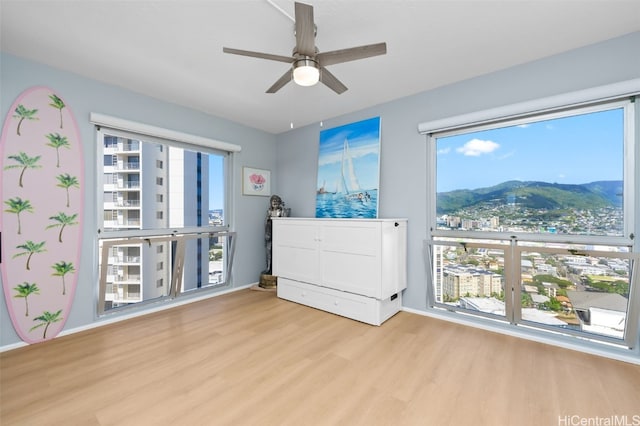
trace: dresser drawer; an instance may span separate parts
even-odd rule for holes
[[[279,278],[277,288],[278,297],[335,314],[374,325],[379,325],[399,311],[401,307],[401,294],[383,301],[368,297],[340,291],[284,278]]]

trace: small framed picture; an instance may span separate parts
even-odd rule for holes
[[[271,196],[271,182],[270,171],[266,170],[248,167],[243,167],[242,193],[244,195]]]

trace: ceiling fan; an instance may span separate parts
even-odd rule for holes
[[[270,54],[223,47],[223,52],[227,53],[290,63],[292,67],[283,75],[268,89],[265,93],[275,93],[285,85],[292,80],[303,86],[311,86],[320,81],[338,94],[342,93],[347,90],[346,86],[327,70],[325,66],[386,54],[386,42],[320,53],[315,45],[316,28],[313,16],[313,6],[295,1],[295,32],[296,44],[291,57]]]

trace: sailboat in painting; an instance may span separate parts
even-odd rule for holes
[[[364,204],[368,203],[370,200],[370,195],[361,189],[355,170],[349,148],[348,140],[345,138],[343,147],[342,158],[341,178],[342,182],[342,193],[346,199],[360,202]]]

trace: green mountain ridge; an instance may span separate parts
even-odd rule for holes
[[[469,207],[484,207],[512,205],[535,209],[545,209],[552,210],[567,209],[588,210],[607,207],[621,207],[622,203],[623,181],[599,181],[583,184],[563,184],[533,181],[507,181],[491,187],[481,188],[470,190],[464,189],[437,193],[437,214],[450,214]]]

